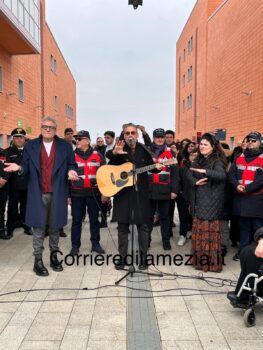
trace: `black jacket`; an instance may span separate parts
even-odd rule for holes
[[[263,226],[258,229],[257,230],[254,235],[254,239],[256,242],[260,239],[263,238]]]
[[[10,179],[11,175],[11,174],[4,171],[5,165],[4,166],[4,161],[6,161],[6,151],[1,148],[0,149],[0,178],[4,178],[3,179],[8,181]],[[6,183],[1,189],[7,189],[8,183]]]
[[[113,218],[119,223],[125,223],[146,224],[149,219],[150,210],[149,203],[149,181],[147,172],[138,174],[137,181],[138,192],[134,191],[133,187],[128,187],[123,189],[114,196],[114,203]],[[137,142],[134,155],[132,153],[131,148],[127,145],[124,146],[124,150],[128,154],[120,155],[114,155],[112,149],[106,153],[106,157],[110,160],[109,164],[116,165],[120,165],[126,162],[135,162],[136,169],[142,167],[149,165],[154,164],[152,157],[144,145]],[[135,220],[131,220],[133,216]]]
[[[9,181],[10,185],[10,191],[16,190],[20,191],[24,191],[27,190],[28,184],[28,180],[27,176],[23,175],[20,175],[16,172],[12,173]],[[18,164],[19,166],[22,162],[23,156],[23,150],[19,150],[15,145],[8,147],[6,150],[6,156],[7,162],[14,163]]]
[[[191,201],[191,207],[192,215],[202,220],[221,220],[223,215],[225,185],[227,177],[225,168],[221,160],[210,161],[209,157],[202,163],[202,169],[206,169],[206,174],[202,174],[189,170],[186,175],[190,185],[192,186]],[[201,186],[197,186],[196,183],[198,180],[207,177],[208,179],[208,184]],[[193,164],[192,168],[197,167]]]
[[[235,192],[234,193],[232,212],[233,216],[234,215],[245,217],[258,218],[263,218],[263,193],[259,194],[253,194],[263,188],[263,170],[259,168],[256,172],[255,178],[253,182],[245,187],[246,193],[240,193],[236,191],[237,186],[239,185],[238,180],[238,171],[235,161],[231,167],[229,173],[229,180]],[[244,152],[245,156],[247,162],[253,161],[257,156],[263,152],[263,150],[259,150],[258,153],[253,156],[248,152]]]

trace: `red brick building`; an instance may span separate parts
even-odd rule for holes
[[[208,131],[214,132],[218,129],[226,129],[226,139],[232,147],[250,131],[255,129],[263,132],[263,23],[262,19],[263,9],[263,0],[198,0],[182,32],[177,44],[176,64],[177,68],[176,87],[176,134],[178,138],[188,137],[194,139],[201,133]]]
[[[64,127],[76,128],[76,84],[73,76],[45,20],[45,0],[32,0],[25,2],[18,0],[0,0],[0,147],[8,146],[11,130],[16,127],[23,127],[27,132],[30,138],[36,137],[40,131],[40,122],[42,117],[48,115],[55,117],[58,123],[58,133],[63,136]]]

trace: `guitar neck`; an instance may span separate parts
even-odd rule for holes
[[[156,164],[152,164],[152,165],[145,166],[137,169],[135,170],[136,174],[140,174],[154,169],[158,166]]]

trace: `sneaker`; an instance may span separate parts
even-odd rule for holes
[[[240,255],[241,254],[237,253],[233,256],[233,260],[236,261],[240,261]]]
[[[186,242],[186,237],[182,235],[180,235],[179,238],[177,245],[180,246],[184,246],[184,245]]]

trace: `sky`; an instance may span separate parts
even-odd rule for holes
[[[197,0],[143,0],[143,6],[134,11],[133,6],[128,6],[128,0],[62,0],[46,0],[46,15],[47,21],[73,74],[77,84],[77,130],[88,129],[94,142],[97,136],[102,136],[105,130],[113,130],[118,134],[123,124],[127,122],[144,125],[150,136],[155,128],[175,129],[175,109],[176,43],[187,20]]]

